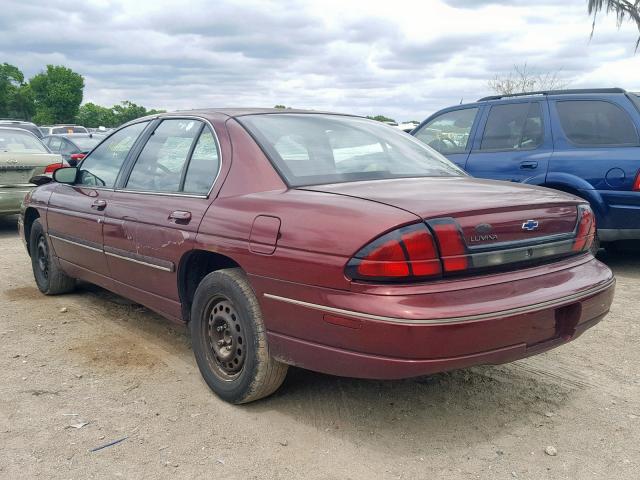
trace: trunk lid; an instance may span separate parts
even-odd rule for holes
[[[583,199],[553,190],[525,185],[461,177],[446,177],[442,178],[419,178],[358,182],[302,187],[302,189],[355,197],[393,206],[415,214],[427,221],[440,218],[453,218],[460,227],[467,247],[471,250],[481,250],[506,248],[513,246],[540,243],[574,236],[578,214],[576,205],[586,203]]]
[[[29,185],[29,179],[34,175],[43,173],[46,166],[55,163],[61,163],[62,159],[60,155],[49,153],[28,153],[0,151],[0,187],[8,187]]]

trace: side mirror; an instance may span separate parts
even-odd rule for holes
[[[58,169],[54,171],[53,176],[53,180],[59,183],[68,184],[73,185],[76,181],[78,173],[78,169],[75,167],[64,167]]]
[[[35,184],[37,186],[43,185],[49,183],[53,180],[51,176],[47,174],[41,174],[39,175],[35,175],[29,179],[29,183]]]

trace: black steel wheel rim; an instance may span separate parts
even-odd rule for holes
[[[245,337],[239,315],[232,302],[224,296],[218,296],[211,301],[202,325],[206,328],[206,339],[208,350],[209,363],[216,374],[224,380],[232,380],[241,373],[246,358]]]

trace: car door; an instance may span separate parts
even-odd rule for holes
[[[477,125],[480,111],[480,106],[466,107],[449,110],[428,119],[412,133],[415,137],[436,150],[460,167],[464,169],[468,157]]]
[[[483,115],[475,141],[466,163],[466,171],[475,177],[536,184],[544,183],[549,160],[553,151],[553,144],[548,113],[548,103],[543,100],[522,99],[514,102],[493,104]]]
[[[103,216],[114,187],[117,176],[132,146],[149,122],[142,122],[125,127],[115,133],[91,153],[80,165],[75,185],[58,184],[50,197],[47,215],[48,232],[56,255],[61,259],[88,271],[88,275],[97,274],[99,278],[108,276],[109,272],[103,249]]]
[[[210,204],[208,196],[220,166],[218,141],[214,131],[208,123],[195,118],[167,118],[155,123],[149,131],[146,141],[134,155],[106,210],[104,230],[104,248],[112,278],[117,281],[127,296],[175,319],[180,318],[180,305],[177,287],[177,270],[181,257],[193,248],[196,234],[202,218]]]

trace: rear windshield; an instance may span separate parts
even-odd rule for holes
[[[52,128],[51,134],[60,134],[83,133],[88,133],[87,129],[85,127],[75,126],[66,126],[62,127],[58,127]]]
[[[394,178],[460,176],[465,175],[460,169],[434,150],[395,128],[372,120],[337,115],[315,114],[264,114],[244,116],[237,118],[255,137],[290,186],[300,186],[318,184]]]
[[[21,153],[49,153],[42,142],[29,133],[18,130],[0,129],[0,152]]]
[[[88,151],[92,149],[106,137],[104,136],[95,136],[91,137],[70,137],[69,139],[82,151]]]

